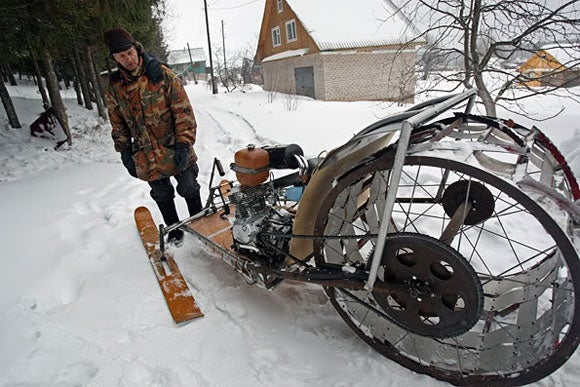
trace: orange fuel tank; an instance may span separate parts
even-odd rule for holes
[[[230,167],[236,172],[236,176],[239,182],[244,186],[253,187],[258,185],[267,180],[269,173],[269,155],[267,151],[260,148],[256,148],[254,144],[250,144],[245,148],[241,149],[236,152],[234,156],[234,162]]]

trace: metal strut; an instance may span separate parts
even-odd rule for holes
[[[384,209],[381,220],[377,242],[372,258],[371,267],[365,290],[371,292],[375,284],[383,252],[392,214],[406,155],[409,145],[411,133],[414,127],[438,115],[443,111],[467,99],[473,99],[477,92],[477,89],[470,89],[465,92],[452,97],[441,103],[425,110],[417,114],[402,122],[402,127],[400,137],[397,144],[397,147]],[[470,101],[467,105],[467,109],[471,109],[474,104]]]

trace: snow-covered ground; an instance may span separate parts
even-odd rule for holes
[[[247,284],[217,257],[190,236],[182,247],[173,251],[205,317],[177,327],[171,319],[133,223],[133,209],[141,204],[149,207],[158,221],[162,218],[148,193],[148,184],[129,177],[113,149],[109,124],[98,121],[96,113],[78,106],[71,90],[63,92],[74,137],[71,150],[53,151],[54,141],[29,137],[28,126],[43,109],[33,85],[10,88],[23,128],[9,129],[3,110],[0,114],[0,258],[0,386],[92,386],[296,386],[445,385],[435,380],[412,372],[381,356],[359,339],[338,316],[319,287],[287,282],[270,292]],[[405,108],[385,103],[365,102],[341,103],[270,94],[257,89],[242,93],[212,95],[205,86],[187,85],[199,124],[196,151],[200,158],[200,181],[206,194],[211,164],[215,156],[227,167],[235,151],[249,143],[299,143],[310,156],[332,148],[377,119]],[[580,172],[580,114],[575,103],[542,97],[528,107],[544,113],[557,103],[568,105],[563,115],[539,125],[565,153],[578,176]],[[580,360],[576,354],[561,369],[536,385],[572,385],[580,376]],[[178,209],[183,217],[187,214],[184,200],[177,198]]]

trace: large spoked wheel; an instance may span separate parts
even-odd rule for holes
[[[382,354],[410,369],[456,384],[520,385],[540,379],[554,371],[570,357],[578,345],[578,310],[580,306],[576,291],[580,285],[578,256],[567,234],[568,215],[555,206],[549,213],[510,182],[475,167],[448,159],[422,156],[408,156],[405,163],[377,280],[405,286],[392,293],[334,288],[325,289],[337,311],[356,333]],[[339,181],[324,201],[316,221],[314,249],[317,264],[368,265],[374,251],[388,188],[393,157],[383,157],[351,172]],[[341,239],[323,236],[349,236]]]

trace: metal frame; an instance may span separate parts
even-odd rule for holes
[[[382,215],[382,219],[376,246],[372,259],[370,274],[365,287],[368,292],[371,292],[376,281],[378,270],[385,245],[386,238],[390,224],[389,220],[391,217],[406,155],[408,150],[411,133],[414,128],[437,116],[446,110],[464,101],[469,99],[467,106],[466,114],[472,108],[474,99],[477,94],[477,89],[471,89],[463,93],[452,96],[433,106],[427,108],[419,113],[408,118],[402,122],[401,134],[397,144],[397,148],[389,186],[390,188],[387,194],[386,204]]]

